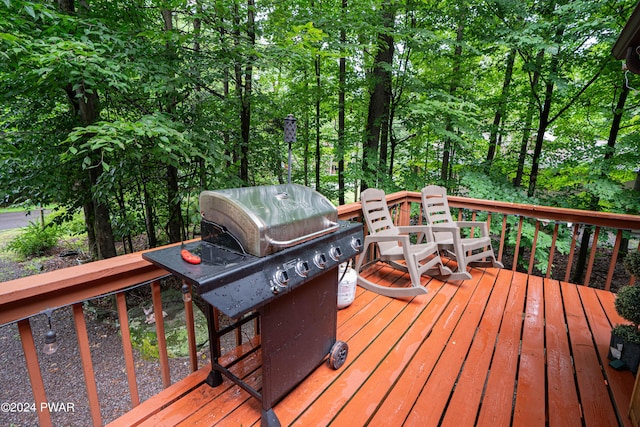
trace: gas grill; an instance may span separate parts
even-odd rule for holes
[[[206,301],[212,369],[207,382],[211,387],[221,384],[223,374],[262,402],[262,425],[280,426],[272,406],[298,384],[329,355],[329,362],[335,370],[344,363],[348,351],[346,343],[336,341],[338,266],[361,252],[363,237],[362,225],[338,220],[336,208],[320,193],[296,183],[201,192],[200,196],[201,224],[201,240],[187,244],[184,248],[201,257],[202,262],[196,265],[185,262],[180,255],[181,247],[177,246],[144,253],[143,257],[191,284],[194,291]],[[236,321],[230,328],[238,328],[249,319],[258,316],[262,359],[262,390],[255,390],[219,363],[219,337],[229,332],[229,327],[217,330],[213,307]]]

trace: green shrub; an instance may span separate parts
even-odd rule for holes
[[[623,264],[626,270],[630,275],[634,276],[640,280],[640,251],[636,251],[634,252],[629,252],[624,259]]]
[[[632,323],[637,331],[640,324],[640,286],[625,286],[619,290],[616,297],[615,304],[616,311],[624,318]]]
[[[48,224],[44,226],[37,223],[31,222],[25,231],[10,241],[7,246],[7,249],[17,253],[25,258],[42,255],[46,251],[56,246],[60,233],[59,228],[53,224]]]
[[[612,334],[622,339],[626,342],[640,344],[640,333],[638,333],[638,329],[631,325],[616,325],[612,330]]]

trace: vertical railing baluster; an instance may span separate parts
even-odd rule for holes
[[[565,275],[564,280],[565,282],[569,282],[569,277],[572,269],[572,265],[575,252],[576,245],[579,226],[578,224],[573,224],[573,229],[572,238],[569,255],[566,267]]]
[[[100,407],[91,354],[88,335],[82,305],[82,303],[77,303],[72,305],[73,316],[75,325],[79,351],[81,359],[90,411],[94,426],[102,426],[102,421],[100,411]]]
[[[553,262],[557,240],[558,233],[559,227],[559,223],[555,222],[551,245],[550,249],[548,262],[546,274],[546,279],[550,278],[552,269],[553,267]]]
[[[528,274],[531,275],[535,262],[535,255],[537,244],[538,232],[539,234],[540,221],[536,220],[535,223],[535,230],[532,244],[529,263],[528,270]]]
[[[475,237],[475,227],[471,227],[470,232],[470,236],[468,236],[472,238]],[[477,214],[476,211],[472,211],[471,221],[475,221],[476,219]]]
[[[611,285],[615,268],[622,239],[622,230],[618,229],[611,259],[608,272],[607,277],[605,284],[605,290],[610,290]]]
[[[633,286],[635,284],[636,278],[635,276],[631,275],[629,283],[629,286]],[[639,251],[640,251],[640,241],[636,250]]]
[[[130,396],[132,408],[140,404],[135,371],[135,366],[131,341],[125,292],[118,292],[116,295],[116,301],[121,333],[122,344]]]
[[[498,261],[502,262],[506,236],[507,220],[507,214],[503,214],[502,225],[501,235],[499,249],[498,257]]]
[[[590,255],[585,278],[584,286],[589,286],[590,278],[597,250],[597,246],[600,229],[600,227],[596,226],[593,237],[593,242]]]
[[[49,409],[47,404],[47,399],[34,341],[29,319],[18,320],[18,327],[30,382],[35,403],[37,409],[38,421],[39,426],[44,427],[52,427],[52,423]]]
[[[512,268],[512,271],[516,271],[519,253],[522,229],[524,218],[523,216],[519,216],[519,220],[517,233],[516,244],[514,250],[514,256]]]
[[[191,296],[191,292],[192,292],[190,284],[183,280],[182,283],[183,289],[183,295],[188,296],[183,298],[185,309],[185,320],[187,332],[188,346],[191,372],[195,372],[198,368],[197,351],[196,343],[195,324],[193,308],[193,304]]]
[[[410,223],[411,210],[411,206],[409,201],[405,199],[400,205],[400,216],[399,220],[401,225],[409,225]]]
[[[164,388],[171,386],[170,372],[166,342],[161,294],[161,289],[159,281],[155,280],[151,284],[153,305],[154,309],[155,320],[157,339],[161,375]]]

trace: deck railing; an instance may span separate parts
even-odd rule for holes
[[[44,384],[40,358],[46,357],[34,343],[43,337],[34,337],[29,319],[39,315],[51,315],[57,310],[70,307],[76,330],[78,351],[80,355],[86,395],[93,425],[104,424],[91,354],[91,343],[87,331],[84,308],[85,301],[110,295],[114,296],[120,328],[124,366],[128,383],[128,395],[132,408],[140,403],[132,342],[130,335],[126,293],[133,288],[149,286],[154,310],[159,353],[159,375],[165,388],[170,385],[171,379],[162,312],[161,281],[167,273],[142,259],[140,252],[6,282],[0,284],[0,328],[16,323],[40,426],[53,426]],[[499,260],[503,261],[507,254],[511,257],[505,268],[525,268],[529,274],[537,273],[534,263],[536,250],[540,250],[542,230],[550,227],[551,243],[545,245],[549,253],[547,270],[542,273],[549,276],[555,263],[560,226],[571,225],[571,241],[567,262],[564,266],[564,280],[568,281],[578,245],[578,237],[585,227],[594,227],[584,281],[585,286],[593,285],[592,275],[596,259],[606,252],[609,256],[607,274],[602,287],[609,290],[614,281],[616,266],[619,270],[618,254],[626,238],[638,239],[640,229],[640,216],[615,214],[482,200],[449,196],[450,206],[458,211],[459,217],[487,220],[495,237]],[[395,214],[398,224],[408,224],[413,221],[421,222],[419,193],[404,191],[387,195],[387,199]],[[185,297],[185,320],[188,331],[189,362],[191,373],[199,368],[193,323],[193,302]],[[339,219],[361,221],[361,211],[359,202],[338,207]],[[525,233],[531,247],[521,248]],[[627,275],[623,282],[615,285],[628,284],[629,280]],[[191,289],[182,287],[188,296]],[[523,264],[524,254],[528,253],[528,258]],[[603,240],[604,235],[616,237]]]

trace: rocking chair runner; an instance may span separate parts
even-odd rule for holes
[[[463,280],[471,278],[471,274],[465,270],[467,266],[504,268],[502,264],[496,260],[492,247],[487,224],[481,221],[454,221],[451,216],[445,187],[431,185],[422,189],[421,194],[423,212],[427,222],[433,229],[433,236],[438,245],[439,249],[446,249],[456,260],[459,268],[451,276],[451,280]],[[481,236],[464,238],[461,234],[461,228],[476,228],[480,230]]]
[[[387,205],[385,193],[377,189],[367,189],[361,193],[362,210],[369,233],[365,238],[363,251],[358,258],[356,269],[358,276],[357,283],[362,287],[389,297],[408,297],[427,293],[427,289],[419,283],[421,275],[426,273],[434,277],[445,277],[453,272],[443,265],[439,255],[437,245],[434,241],[428,226],[396,226],[393,221]],[[411,280],[411,287],[397,287],[399,288],[378,285],[360,276],[360,271],[370,246],[375,243],[379,250],[379,259],[404,272],[408,272]],[[410,233],[418,233],[418,243],[410,243]],[[426,243],[421,243],[422,239],[426,239]],[[404,259],[404,263],[396,262]]]

